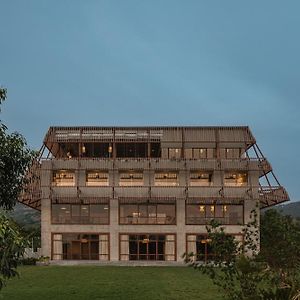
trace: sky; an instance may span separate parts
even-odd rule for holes
[[[229,0],[189,0],[185,1],[167,0],[87,0],[47,0],[0,0],[0,86],[8,88],[8,100],[3,104],[0,119],[12,130],[23,134],[31,148],[39,150],[48,127],[55,125],[93,125],[97,126],[116,125],[249,125],[260,148],[270,162],[281,184],[286,187],[292,200],[300,200],[299,178],[300,118],[300,1],[255,0],[251,1]]]

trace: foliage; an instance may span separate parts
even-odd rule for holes
[[[283,269],[287,271],[293,271],[294,267],[300,264],[300,222],[289,216],[285,216],[273,209],[264,212],[266,213],[261,217],[261,249],[260,254],[270,267],[278,270]]]
[[[25,175],[31,163],[34,156],[33,152],[27,148],[26,140],[18,133],[9,134],[5,125],[0,120],[0,208],[6,210],[10,210],[14,207],[21,192],[23,183],[25,182]],[[27,242],[16,225],[3,213],[0,216],[0,290],[3,286],[6,279],[16,276],[18,274],[16,270],[19,259],[21,258],[27,245]],[[6,89],[0,88],[0,104],[6,100]]]
[[[18,274],[16,270],[19,260],[23,255],[25,247],[28,246],[27,240],[21,235],[19,230],[15,224],[4,214],[1,214],[0,217],[0,290],[5,283],[5,279],[13,277]]]
[[[282,228],[280,238],[285,240],[286,250],[281,250],[282,244],[262,238],[262,246],[268,245],[259,255],[258,250],[259,235],[258,226],[258,220],[256,210],[252,210],[250,218],[250,222],[243,228],[244,240],[244,244],[238,245],[236,241],[229,235],[225,234],[224,228],[213,222],[207,227],[208,235],[214,255],[213,262],[206,263],[193,261],[193,254],[185,255],[186,262],[210,277],[214,284],[218,286],[223,292],[225,299],[234,300],[249,300],[270,299],[279,300],[298,299],[300,296],[300,272],[299,265],[291,263],[295,262],[294,258],[281,259],[278,255],[297,256],[299,243],[296,227],[294,228],[290,220],[277,216],[277,222],[273,229],[273,222],[276,217],[273,212],[269,214],[263,222],[262,228],[263,236],[270,236],[276,228]],[[275,242],[272,244],[268,244],[270,242]],[[293,228],[292,232],[289,231]]]
[[[10,134],[7,132],[7,128],[4,124],[0,123],[0,206],[7,210],[10,210],[14,207],[22,189],[22,184],[24,183],[25,177],[26,172],[31,163],[35,153],[27,148],[26,140],[20,134],[15,132]]]
[[[24,258],[19,261],[19,264],[24,265],[36,265],[37,259],[32,257],[28,257],[30,258]]]

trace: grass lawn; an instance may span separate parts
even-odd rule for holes
[[[6,286],[0,292],[0,299],[16,300],[20,299],[25,300],[29,299],[38,300],[57,300],[78,299],[82,300],[91,299],[124,299],[137,300],[150,299],[154,300],[163,299],[177,299],[188,300],[197,299],[214,300],[221,299],[220,295],[217,290],[207,278],[203,276],[200,272],[187,267],[133,267],[97,266],[25,266],[19,268],[20,278],[15,278],[9,281]]]

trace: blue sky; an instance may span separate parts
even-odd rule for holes
[[[300,1],[222,1],[128,0],[84,1],[2,0],[1,5],[0,32],[0,85],[8,89],[8,101],[3,105],[1,118],[11,129],[23,133],[32,148],[39,148],[48,126],[54,125],[249,125],[262,151],[272,164],[276,175],[289,192],[292,200],[300,200],[299,180],[300,116],[300,38]]]

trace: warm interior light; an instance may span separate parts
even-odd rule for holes
[[[204,151],[203,149],[200,149],[200,150],[201,155]]]
[[[82,210],[86,210],[88,208],[86,207],[81,207]]]
[[[108,210],[109,209],[107,205],[106,207],[105,205],[104,210]]]
[[[83,144],[82,149],[82,153],[85,153],[86,152],[86,148]]]
[[[210,208],[211,212],[214,212],[215,207],[212,205]]]
[[[223,211],[226,212],[227,212],[227,206],[225,205],[223,205]]]
[[[68,208],[64,207],[61,207],[62,210],[66,210]]]
[[[112,146],[109,146],[108,151],[110,153],[112,153]]]
[[[205,208],[203,205],[199,205],[201,206],[199,208],[200,212],[204,212]]]
[[[179,149],[175,149],[175,153],[178,153],[179,151]]]

